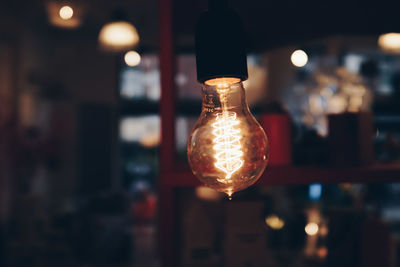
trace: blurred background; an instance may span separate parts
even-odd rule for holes
[[[246,95],[251,110],[265,130],[271,144],[269,165],[257,185],[235,195],[231,201],[216,191],[203,187],[191,173],[186,160],[186,141],[201,110],[201,86],[196,80],[194,32],[197,17],[207,8],[207,1],[161,0],[2,0],[0,4],[0,266],[147,266],[199,266],[260,267],[291,266],[400,267],[400,23],[398,19],[399,2],[386,0],[376,1],[293,1],[230,0],[230,5],[242,18],[247,36],[249,80],[245,82]]]

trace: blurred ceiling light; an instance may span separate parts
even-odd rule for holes
[[[133,67],[134,67],[140,64],[141,60],[141,58],[140,54],[135,51],[129,51],[125,54],[124,59],[125,62],[128,66]]]
[[[291,56],[291,61],[294,66],[298,67],[302,67],[306,65],[308,61],[308,57],[306,53],[302,50],[297,50],[293,52]]]
[[[307,235],[312,236],[317,234],[319,229],[318,224],[317,224],[313,222],[309,223],[305,226],[305,231]]]
[[[74,2],[74,5],[67,5],[58,1],[49,1],[46,3],[46,7],[48,19],[51,25],[62,28],[71,29],[78,28],[81,24],[85,9],[83,4],[78,4]]]
[[[283,228],[285,224],[284,220],[282,219],[276,215],[271,215],[266,217],[265,221],[268,226],[274,230],[279,230]]]
[[[381,49],[386,51],[391,52],[400,53],[400,33],[384,33],[386,34],[381,34],[378,39],[378,44]]]
[[[74,13],[72,8],[69,6],[64,6],[60,8],[59,13],[60,18],[64,20],[68,20],[72,18],[73,17],[73,13]]]
[[[135,27],[130,23],[126,21],[115,21],[105,24],[100,31],[99,36],[99,42],[102,49],[106,51],[115,52],[120,52],[125,51],[134,47],[139,43],[139,36],[137,31]]]

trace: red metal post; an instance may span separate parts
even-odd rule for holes
[[[175,163],[175,105],[174,82],[174,60],[173,37],[173,0],[159,0],[159,15],[160,31],[159,42],[160,50],[159,55],[160,63],[161,85],[160,115],[161,119],[161,135],[160,158],[159,199],[159,246],[161,255],[162,267],[174,267],[175,253],[174,214],[174,201],[173,186],[167,184],[166,180],[169,174],[173,172]]]

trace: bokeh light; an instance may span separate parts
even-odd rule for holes
[[[323,247],[318,248],[316,252],[319,258],[324,259],[328,256],[328,251],[327,247],[323,246]]]
[[[386,33],[379,36],[378,41],[378,45],[379,45],[381,49],[391,52],[400,52],[400,33],[395,33],[391,32],[393,33]]]
[[[274,215],[267,216],[265,220],[266,224],[271,228],[275,230],[279,230],[283,228],[285,224],[284,220],[279,217],[278,216],[273,214]]]
[[[306,65],[308,61],[308,57],[306,53],[302,50],[297,50],[293,52],[291,56],[291,61],[294,66],[298,67],[302,67]]]
[[[112,22],[104,25],[99,34],[99,42],[102,48],[105,50],[116,52],[127,50],[133,47],[138,44],[139,40],[139,36],[137,31],[135,27],[131,23],[124,21],[118,21]]]
[[[309,223],[305,226],[305,231],[307,235],[312,236],[317,234],[319,229],[319,228],[318,224],[317,224],[313,222]]]
[[[129,51],[125,54],[124,59],[125,62],[128,66],[133,67],[139,65],[141,61],[141,57],[140,54],[135,51]]]
[[[60,18],[64,20],[68,20],[72,18],[73,17],[73,13],[74,13],[72,8],[69,6],[64,6],[60,8],[59,13]]]
[[[329,230],[326,224],[322,224],[320,228],[319,226],[319,230],[320,236],[325,237],[328,235],[329,231]]]

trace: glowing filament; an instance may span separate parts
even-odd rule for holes
[[[240,141],[240,129],[234,128],[240,123],[236,118],[236,113],[234,112],[223,111],[223,112],[217,115],[216,120],[213,124],[213,134],[215,135],[213,148],[216,152],[214,156],[216,161],[214,165],[219,169],[226,173],[225,179],[229,179],[236,171],[242,167],[243,163],[242,156],[243,156],[242,147]]]

